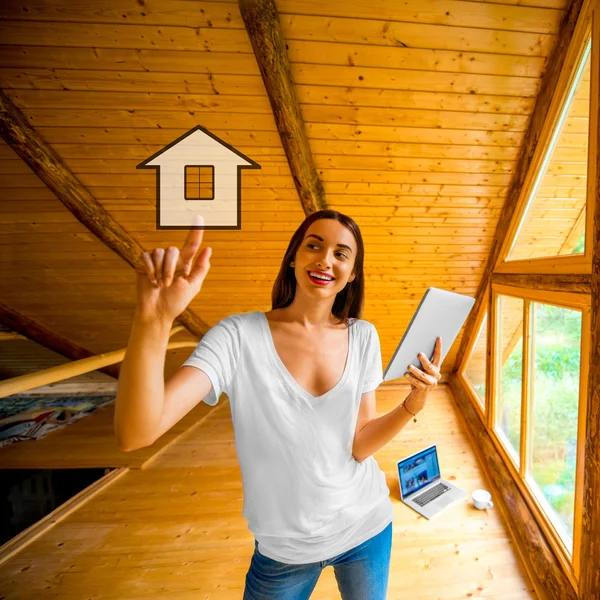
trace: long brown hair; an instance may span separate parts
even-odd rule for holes
[[[348,283],[343,290],[337,294],[332,308],[332,314],[342,323],[350,325],[349,319],[360,319],[362,314],[364,301],[364,246],[359,227],[352,218],[333,209],[325,209],[310,214],[300,225],[291,238],[272,290],[272,310],[289,306],[295,297],[296,289],[296,280],[295,271],[290,265],[311,224],[320,219],[333,219],[345,226],[354,236],[357,246],[357,251],[353,271],[356,275],[353,281]]]

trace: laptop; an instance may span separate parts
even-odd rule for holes
[[[452,504],[467,496],[467,491],[441,478],[436,445],[433,445],[423,450],[397,462],[401,501],[427,519],[431,519]]]
[[[423,365],[418,357],[419,351],[432,360],[436,342],[438,336],[442,338],[442,353],[440,359],[440,366],[454,343],[463,325],[475,303],[475,298],[465,295],[433,287],[428,287],[393,355],[388,364],[383,376],[384,382],[404,377],[410,364],[423,371]]]

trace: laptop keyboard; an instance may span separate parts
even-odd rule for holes
[[[428,490],[424,493],[413,499],[418,505],[422,507],[426,504],[435,499],[445,492],[450,489],[448,486],[441,482],[440,482]]]

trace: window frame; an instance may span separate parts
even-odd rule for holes
[[[576,26],[560,77],[547,114],[529,169],[522,186],[516,208],[512,216],[495,264],[493,268],[493,273],[537,273],[588,274],[592,271],[594,204],[591,200],[595,198],[597,193],[596,166],[597,138],[595,134],[598,126],[598,82],[594,75],[597,71],[598,55],[598,35],[592,30],[598,27],[592,24],[594,2],[588,2],[584,8]],[[565,255],[527,259],[506,260],[524,220],[529,198],[536,182],[558,123],[564,105],[568,97],[587,44],[592,39],[591,55],[590,104],[589,111],[586,213],[585,246],[583,254]]]
[[[184,167],[184,201],[197,202],[210,201],[215,199],[215,169],[214,165],[206,164],[186,164]],[[210,169],[212,174],[211,187],[211,196],[206,198],[188,196],[188,169],[198,169],[199,171],[198,175],[200,178],[201,169],[205,168]],[[198,183],[198,191],[200,191],[202,183],[201,178]]]
[[[457,374],[465,388],[467,389],[473,401],[473,404],[482,422],[486,424],[487,420],[486,414],[489,412],[488,405],[490,380],[489,379],[489,344],[490,328],[489,311],[488,313],[490,286],[487,287],[473,328],[474,334],[469,341],[464,354],[464,359],[457,370]],[[486,315],[488,315],[487,325],[486,346],[486,372],[485,376],[486,386],[485,398],[483,404],[466,373],[467,367],[471,359],[478,339],[480,334],[483,321]]]
[[[552,291],[541,289],[534,290],[514,285],[492,282],[491,290],[478,317],[477,331],[479,332],[484,315],[488,314],[488,336],[486,372],[486,406],[485,413],[481,411],[477,395],[464,372],[476,342],[471,341],[460,369],[457,374],[487,430],[494,445],[553,549],[564,570],[574,582],[579,579],[583,495],[584,491],[584,473],[590,345],[591,339],[591,296],[586,293]],[[530,310],[531,302],[556,305],[582,311],[581,354],[575,480],[573,551],[571,555],[560,534],[551,512],[547,513],[526,476],[527,469],[530,463],[531,415],[530,383],[531,371],[530,340]],[[520,444],[520,465],[516,465],[496,429],[499,376],[499,354],[497,348],[499,322],[498,299],[499,295],[507,295],[524,299],[524,319],[521,427]]]
[[[487,276],[488,283],[468,342],[456,375],[496,450],[550,546],[558,563],[575,590],[579,589],[583,522],[585,452],[590,370],[592,275],[595,212],[600,201],[598,182],[598,140],[600,84],[600,5],[586,0],[582,7],[551,104],[527,174],[524,179],[517,207],[511,217],[496,260]],[[582,311],[582,321],[579,411],[577,427],[573,537],[573,550],[571,555],[547,512],[543,508],[525,475],[529,464],[527,453],[530,444],[527,427],[532,423],[529,397],[530,347],[530,301],[557,305]],[[509,261],[505,260],[524,214],[525,204],[536,177],[574,75],[590,34],[592,41],[590,63],[590,110],[588,136],[588,149],[585,250],[583,254]],[[517,468],[495,430],[495,415],[497,368],[496,358],[497,320],[497,297],[499,293],[522,297],[524,301],[524,337],[520,464]],[[480,401],[465,373],[477,340],[483,318],[487,313],[488,321],[485,410],[481,410]]]

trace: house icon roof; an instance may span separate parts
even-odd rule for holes
[[[176,139],[137,165],[137,169],[156,169],[156,229],[188,229],[192,228],[213,229],[241,229],[241,169],[261,169],[260,165],[203,127],[198,125]],[[199,188],[202,178],[204,189],[211,189],[210,194],[190,198],[187,194],[188,186],[193,185]],[[191,225],[196,214],[203,214],[205,224],[201,227]]]

